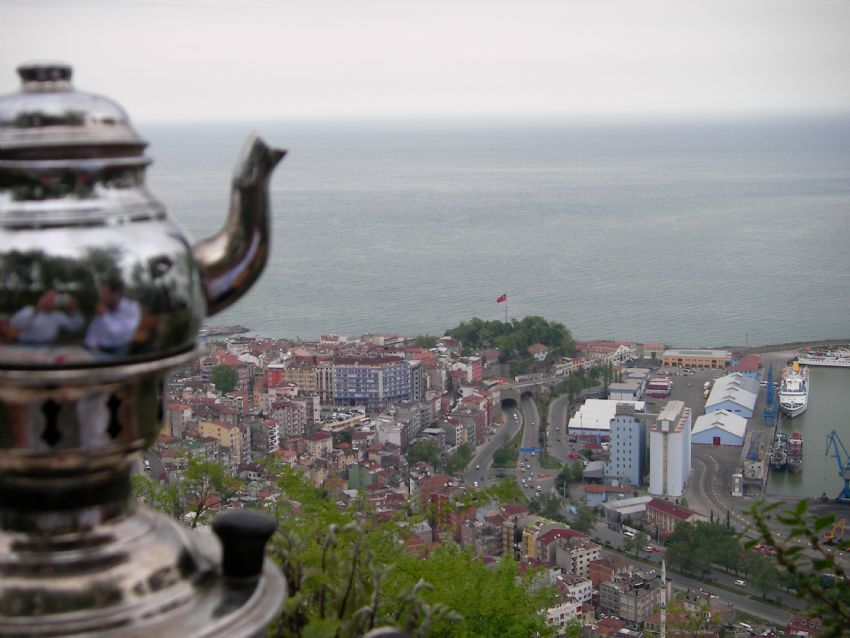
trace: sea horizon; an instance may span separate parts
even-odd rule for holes
[[[721,343],[762,344],[840,339],[848,333],[850,274],[844,264],[850,235],[850,114],[736,119],[732,121],[580,123],[563,120],[432,120],[354,121],[326,120],[135,126],[150,145],[149,189],[195,240],[214,233],[225,218],[231,170],[250,131],[257,131],[269,144],[290,149],[272,179],[273,238],[268,269],[252,292],[211,322],[243,324],[265,337],[314,338],[329,332],[348,335],[368,333],[437,334],[475,316],[488,320],[504,318],[504,308],[495,298],[507,292],[510,318],[537,315],[563,323],[578,340],[625,338],[692,346]]]

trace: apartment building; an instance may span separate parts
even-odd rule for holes
[[[619,485],[640,486],[646,470],[646,451],[647,443],[646,436],[645,415],[636,411],[633,403],[618,403],[616,409],[614,417],[610,420],[610,436],[609,443],[610,447],[609,460],[604,463],[604,474],[607,480],[616,479]]]
[[[382,411],[394,403],[410,400],[411,385],[410,374],[410,364],[407,360],[397,357],[338,357],[333,360],[333,400],[335,405],[346,406],[364,406],[371,412]]]

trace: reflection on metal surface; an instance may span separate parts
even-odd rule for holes
[[[234,172],[230,210],[222,231],[192,248],[179,229],[168,220],[161,204],[145,189],[145,142],[134,131],[124,110],[109,99],[73,90],[70,67],[25,65],[19,71],[24,82],[22,91],[0,99],[0,370],[113,365],[155,359],[190,350],[203,319],[236,301],[260,275],[267,257],[269,232],[268,182],[273,168],[285,153],[250,137]],[[48,308],[41,300],[46,295],[67,301],[74,306]],[[122,295],[117,307],[106,309],[102,299],[111,297],[118,288]]]
[[[26,65],[20,69],[23,91],[0,98],[0,634],[47,636],[95,632],[112,636],[259,636],[283,603],[283,578],[262,555],[264,543],[238,522],[227,543],[244,549],[240,533],[250,537],[253,567],[249,585],[235,585],[219,570],[222,545],[211,536],[192,535],[170,519],[136,506],[130,487],[131,466],[160,432],[164,410],[162,390],[168,370],[194,359],[196,334],[207,313],[229,305],[246,291],[262,270],[268,250],[268,178],[282,154],[252,137],[236,171],[230,212],[223,231],[194,249],[144,186],[145,142],[135,133],[123,109],[109,99],[73,90],[67,65]]]

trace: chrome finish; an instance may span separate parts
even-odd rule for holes
[[[269,215],[267,190],[270,173],[283,154],[252,137],[235,172],[230,212],[223,231],[193,247],[144,184],[146,142],[135,133],[124,110],[109,99],[73,90],[68,65],[22,65],[23,91],[0,99],[0,635],[209,636],[260,636],[281,607],[285,587],[279,570],[261,556],[265,541],[274,526],[257,514],[229,519],[221,544],[214,536],[190,533],[180,524],[135,504],[130,475],[142,452],[153,444],[164,423],[163,386],[169,370],[196,357],[196,335],[205,317],[234,302],[259,276],[268,253]],[[248,578],[234,578],[222,566],[222,543],[231,563],[245,551]]]
[[[256,281],[265,266],[269,243],[269,225],[268,180],[274,167],[285,155],[285,151],[267,147],[260,139],[252,136],[246,144],[233,176],[230,209],[225,225],[217,234],[196,244],[193,248],[193,254],[202,272],[209,314],[215,314],[233,303]]]
[[[163,359],[192,350],[202,319],[230,305],[254,283],[265,265],[269,240],[268,182],[273,168],[286,152],[269,148],[252,135],[234,172],[230,210],[223,230],[192,248],[180,229],[168,220],[164,208],[145,187],[144,172],[149,160],[142,155],[146,142],[135,133],[124,110],[109,99],[73,90],[67,65],[32,65],[19,67],[23,91],[0,98],[0,380],[11,370],[100,368]]]

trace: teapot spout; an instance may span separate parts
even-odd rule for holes
[[[198,242],[192,248],[194,258],[199,267],[210,317],[229,306],[245,293],[258,278],[264,268],[268,254],[270,235],[270,221],[268,187],[269,178],[275,166],[284,156],[287,151],[268,147],[259,137],[251,135],[234,170],[229,213],[223,228],[213,236]]]

